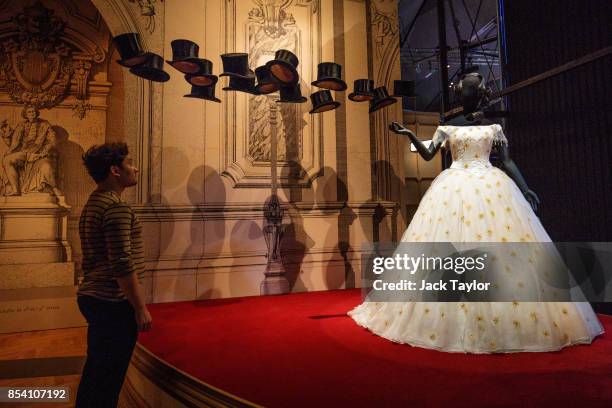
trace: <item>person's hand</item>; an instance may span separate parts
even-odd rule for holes
[[[389,125],[389,129],[394,132],[398,134],[408,134],[409,130],[404,127],[396,122],[394,121]]]
[[[537,211],[538,205],[540,204],[540,200],[535,192],[529,189],[523,193],[526,199],[530,204],[534,212]]]
[[[139,331],[149,331],[152,325],[152,318],[146,306],[143,307],[135,311],[135,316],[137,325]]]

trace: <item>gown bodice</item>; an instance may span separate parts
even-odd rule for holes
[[[451,168],[456,169],[463,169],[471,171],[480,172],[488,169],[492,167],[489,158],[493,143],[508,144],[503,132],[501,126],[497,124],[492,125],[478,126],[440,126],[437,128],[433,138],[434,143],[441,142],[443,147],[450,148],[453,161]]]

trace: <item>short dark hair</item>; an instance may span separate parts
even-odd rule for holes
[[[82,158],[85,166],[89,174],[94,180],[97,183],[104,181],[108,176],[110,172],[110,167],[114,165],[121,167],[124,159],[129,154],[127,144],[123,142],[118,142],[114,143],[107,143],[100,145],[95,145],[88,149],[86,153],[83,154]]]

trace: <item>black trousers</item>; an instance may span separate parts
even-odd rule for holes
[[[77,300],[80,311],[88,322],[87,343],[87,357],[77,394],[76,403],[76,408],[115,408],[138,335],[138,331],[133,307],[128,301],[114,302],[102,300],[89,296],[78,296]]]

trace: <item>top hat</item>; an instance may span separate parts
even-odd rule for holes
[[[412,97],[416,95],[414,93],[415,85],[414,81],[394,80],[394,84],[393,97]]]
[[[208,100],[220,103],[222,101],[215,97],[215,84],[210,86],[192,86],[190,94],[186,95],[183,97],[197,98],[201,99]]]
[[[279,85],[275,82],[270,73],[266,65],[255,68],[255,74],[257,78],[257,84],[256,89],[259,94],[269,94],[275,92],[279,89]]]
[[[298,57],[290,51],[283,49],[276,51],[274,59],[265,63],[274,78],[285,86],[296,84],[299,79],[299,75],[296,69],[299,63]]]
[[[384,107],[388,106],[397,102],[396,99],[388,95],[388,91],[384,85],[373,90],[374,94],[374,99],[370,101],[370,105],[369,110],[370,113],[374,112]]]
[[[246,79],[254,78],[254,72],[248,68],[248,53],[230,53],[228,54],[222,54],[221,57],[223,64],[223,73],[220,74],[220,76],[226,76],[235,77],[239,78]]]
[[[199,46],[193,41],[181,39],[172,40],[171,44],[173,55],[172,60],[166,60],[166,62],[182,73],[187,74],[191,74],[196,73],[200,68],[200,64],[198,63],[199,57],[198,59]]]
[[[303,103],[307,101],[307,98],[302,96],[300,87],[299,83],[292,86],[284,87],[280,87],[279,91],[280,95],[280,99],[276,102],[285,103]]]
[[[213,67],[213,63],[209,60],[205,59],[198,59],[196,62],[198,69],[195,73],[187,74],[185,75],[185,79],[191,84],[197,86],[208,86],[213,84],[217,82],[218,77],[212,74]]]
[[[336,91],[342,91],[346,90],[347,86],[345,82],[341,78],[341,65],[333,62],[325,62],[318,64],[318,73],[317,80],[312,82],[311,84],[320,88],[329,89]]]
[[[255,78],[247,78],[247,79],[236,77],[231,76],[228,86],[223,88],[224,91],[234,91],[243,92],[255,95],[259,94],[255,88]]]
[[[116,61],[122,66],[130,68],[136,65],[141,64],[146,60],[146,56],[140,42],[140,37],[138,33],[124,33],[113,38],[113,41],[122,59]]]
[[[162,57],[156,54],[152,53],[146,53],[146,58],[145,62],[139,65],[134,66],[130,68],[130,72],[136,75],[145,79],[157,82],[165,82],[169,80],[169,76],[163,69],[163,65],[164,61]]]
[[[354,92],[348,95],[349,99],[355,102],[360,102],[372,100],[374,97],[373,89],[374,87],[374,81],[369,79],[358,79],[354,81]]]
[[[335,109],[340,106],[339,102],[333,100],[330,90],[321,90],[310,95],[311,100],[313,107],[309,113],[319,113]]]

